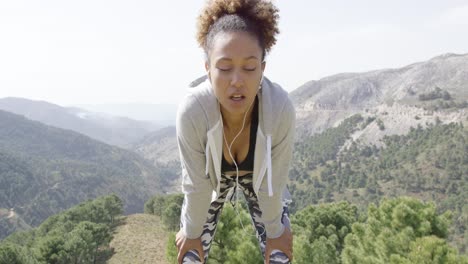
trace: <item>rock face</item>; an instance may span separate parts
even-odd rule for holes
[[[314,134],[334,126],[345,118],[357,113],[362,113],[366,111],[378,111],[383,107],[389,107],[394,110],[386,113],[399,113],[398,109],[405,109],[409,107],[421,108],[421,103],[418,99],[419,95],[429,93],[438,87],[458,100],[468,100],[468,55],[445,54],[425,62],[415,63],[402,68],[378,70],[364,73],[343,73],[321,79],[317,81],[311,81],[293,91],[290,95],[296,107],[298,131],[299,134]],[[394,118],[399,119],[397,114]]]

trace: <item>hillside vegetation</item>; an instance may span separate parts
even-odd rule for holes
[[[77,133],[52,127],[0,110],[0,208],[8,209],[13,208],[17,218],[0,217],[0,239],[9,234],[17,228],[23,228],[22,222],[32,226],[37,226],[48,217],[83,201],[110,193],[116,193],[123,199],[125,212],[129,213],[142,212],[142,204],[152,195],[162,190],[163,183],[156,167],[133,152],[99,142]],[[14,219],[20,219],[21,223],[15,224]]]
[[[466,223],[467,215],[466,198],[468,131],[462,123],[440,124],[428,124],[426,129],[415,127],[406,135],[386,136],[381,147],[350,141],[350,135],[378,121],[374,118],[356,115],[343,122],[337,127],[304,139],[304,143],[296,146],[290,184],[294,202],[291,206],[291,220],[295,237],[295,263],[419,263],[468,263],[466,256]],[[157,195],[147,201],[144,206],[145,212],[153,215],[134,215],[124,218],[119,217],[121,211],[115,210],[112,218],[106,216],[107,222],[98,220],[109,213],[99,213],[100,204],[106,206],[105,199],[111,199],[107,204],[117,204],[116,208],[123,208],[117,197],[101,198],[81,205],[49,218],[37,228],[26,232],[17,232],[4,240],[0,245],[0,257],[17,257],[24,263],[68,263],[82,258],[81,263],[160,263],[173,263],[176,253],[173,243],[178,226],[183,195],[178,194],[168,195]],[[208,263],[259,263],[262,259],[246,208],[238,214],[230,204],[225,205]],[[90,223],[109,225],[100,229]],[[94,245],[93,249],[84,245]],[[72,239],[76,235],[81,238]]]
[[[310,205],[290,215],[294,237],[294,263],[305,264],[315,263],[350,264],[376,264],[399,263],[403,264],[422,263],[464,264],[468,263],[468,257],[459,254],[456,248],[450,246],[447,241],[451,216],[451,212],[438,213],[434,203],[426,203],[414,198],[406,197],[400,197],[391,199],[384,199],[377,205],[371,204],[366,211],[360,213],[357,205],[343,201],[336,203],[323,203],[319,205]],[[230,203],[225,204],[220,218],[207,263],[212,264],[253,264],[262,263],[262,256],[244,201],[238,213]],[[179,220],[181,201],[179,194],[168,196],[157,196],[146,202],[146,210],[155,214],[173,209],[174,223]],[[173,244],[178,227],[171,225],[172,221],[164,222],[165,229],[172,232],[167,239],[167,249],[166,256],[169,263],[176,263],[177,250]],[[172,214],[162,215],[161,219]]]
[[[428,129],[412,128],[409,134],[388,136],[384,138],[382,147],[361,144],[354,142],[345,148],[340,148],[354,131],[365,127],[374,120],[357,115],[344,121],[340,126],[328,130],[323,133],[307,138],[296,146],[293,168],[290,172],[293,201],[292,212],[311,204],[346,200],[356,204],[362,212],[370,202],[377,203],[384,197],[397,197],[405,195],[436,203],[440,211],[452,210],[454,220],[450,237],[452,242],[457,245],[462,252],[466,252],[467,246],[466,236],[468,213],[466,202],[468,198],[468,130],[461,123],[441,124],[429,124]]]

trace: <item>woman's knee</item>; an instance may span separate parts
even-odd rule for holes
[[[197,251],[193,250],[189,250],[184,256],[183,259],[182,264],[202,264],[201,259]]]
[[[270,264],[289,264],[290,262],[290,261],[286,254],[279,250],[276,250],[276,249],[272,251],[270,255]]]

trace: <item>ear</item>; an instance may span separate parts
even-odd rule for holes
[[[209,80],[210,78],[210,66],[208,61],[206,60],[204,65],[205,67],[206,73],[208,77]]]
[[[263,74],[266,67],[266,63],[264,60],[261,64],[262,74]]]

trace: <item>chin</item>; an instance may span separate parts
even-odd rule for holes
[[[225,111],[229,114],[237,115],[241,114],[245,114],[248,108],[248,105],[242,106],[233,106],[229,104],[224,104],[222,105]]]

